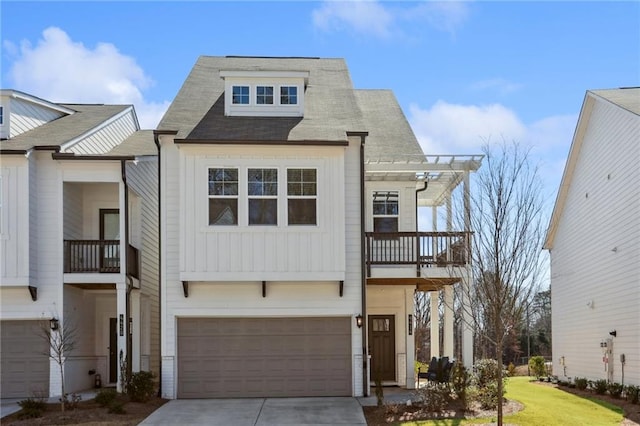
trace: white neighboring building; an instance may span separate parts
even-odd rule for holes
[[[386,90],[355,90],[343,59],[227,57],[201,56],[154,133],[160,148],[161,224],[162,397],[170,398],[333,396],[357,396],[369,393],[370,379],[379,374],[385,384],[414,388],[413,292],[445,290],[445,297],[452,301],[452,286],[469,272],[463,252],[471,230],[419,233],[416,228],[416,205],[436,207],[445,204],[458,183],[468,188],[469,175],[480,166],[481,156],[426,158],[392,93]],[[446,312],[443,355],[453,356],[453,310]],[[472,364],[470,332],[465,331],[465,363]],[[439,340],[436,314],[433,338]],[[441,355],[439,345],[431,345],[435,356]]]
[[[621,89],[587,91],[578,122],[550,224],[544,248],[550,250],[551,262],[552,344],[554,374],[560,377],[585,377],[592,380],[603,379],[619,383],[640,385],[640,88],[625,88]]]
[[[157,152],[151,131],[141,131],[132,105],[94,105],[56,104],[16,90],[1,90],[0,106],[0,319],[1,397],[6,398],[24,398],[36,395],[61,395],[59,367],[45,355],[48,345],[39,335],[41,324],[77,328],[76,349],[68,354],[65,366],[66,392],[75,392],[94,387],[96,373],[104,385],[119,383],[119,358],[127,356],[126,330],[131,332],[131,369],[159,371],[158,238]]]

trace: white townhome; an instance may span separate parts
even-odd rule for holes
[[[446,206],[451,220],[451,192],[462,182],[468,195],[469,175],[480,166],[481,156],[425,157],[392,92],[385,90],[354,90],[344,59],[217,57],[200,57],[154,133],[160,147],[161,251],[161,395],[170,398],[252,397],[265,396],[355,396],[369,393],[370,380],[379,377],[386,384],[414,388],[413,292],[444,290],[446,299],[452,301],[452,286],[470,273],[464,256],[471,229],[454,230],[450,219],[443,232],[417,232],[417,206],[431,206],[436,219],[437,206]],[[444,316],[444,348],[439,348],[437,301],[434,306],[433,354],[453,357],[453,312],[449,303]],[[471,334],[464,328],[464,363],[472,363]]]
[[[126,359],[129,348],[131,370],[159,370],[158,239],[157,152],[151,131],[140,131],[134,109],[129,105],[85,105],[53,103],[16,90],[1,90],[0,106],[0,322],[1,394],[3,398],[24,398],[39,395],[61,395],[59,367],[47,357],[48,344],[40,335],[42,325],[60,330],[76,329],[75,350],[65,353],[66,392],[76,392],[93,387],[98,374],[103,385],[119,383],[120,359]]]
[[[591,90],[586,92],[550,223],[544,248],[549,249],[551,262],[552,346],[554,374],[562,378],[606,379],[610,382],[640,385],[640,167],[640,87],[606,90]]]

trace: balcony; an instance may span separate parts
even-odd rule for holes
[[[120,273],[120,240],[64,240],[64,273]],[[140,275],[140,258],[138,249],[128,244],[127,255],[127,273],[134,278],[139,279]]]
[[[416,271],[419,275],[424,268],[441,268],[466,266],[471,233],[467,232],[395,232],[391,233],[367,232],[365,236],[367,277],[371,277],[371,266],[409,266],[414,265]]]

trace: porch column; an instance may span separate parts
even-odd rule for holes
[[[450,233],[453,229],[453,219],[452,202],[451,191],[448,191],[446,198],[446,230]]]
[[[126,298],[127,286],[125,282],[116,282],[117,302],[117,376],[118,380],[117,385],[117,391],[122,392],[121,382],[122,384],[122,373],[121,362],[127,358],[126,330],[127,329],[125,321],[127,321],[126,314]]]
[[[131,332],[132,336],[132,371],[137,372],[141,370],[141,362],[140,364],[141,356],[141,332],[140,334],[141,326],[141,314],[140,291],[136,290],[132,290],[130,297],[130,304],[132,323],[132,328]]]
[[[473,339],[472,318],[470,310],[470,303],[469,288],[473,275],[470,263],[474,257],[469,256],[469,263],[467,264],[465,276],[461,283],[461,293],[462,297],[461,302],[463,307],[462,336],[462,356],[464,365],[467,369],[471,369],[473,365]],[[465,217],[465,231],[471,231],[470,203],[470,187],[469,172],[465,172],[463,183],[464,199]],[[473,247],[472,240],[472,236],[469,236],[469,241],[470,247]]]
[[[443,349],[443,356],[447,356],[451,359],[454,355],[453,343],[454,341],[454,331],[453,290],[453,285],[448,285],[444,287],[444,317],[443,332],[444,336]]]
[[[439,312],[438,308],[439,296],[439,291],[432,291],[429,293],[430,299],[430,318],[431,324],[430,328],[431,356],[432,357],[440,358],[440,348],[439,344],[440,340],[439,335]]]
[[[405,328],[406,340],[406,366],[404,374],[406,374],[406,381],[405,385],[407,389],[415,389],[415,328],[413,323],[415,316],[415,296],[414,298],[415,288],[405,289],[405,311],[407,324]],[[408,323],[410,314],[412,323]],[[411,335],[408,334],[409,330],[411,330]]]

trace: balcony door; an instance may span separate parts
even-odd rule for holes
[[[371,354],[371,380],[374,381],[378,378],[383,381],[396,381],[395,366],[395,315],[369,315],[368,320],[369,353]]]
[[[119,244],[120,234],[120,222],[118,209],[100,209],[100,235],[101,247],[100,266],[101,272],[119,272],[120,264]],[[104,241],[118,241],[118,243],[112,242],[108,243]]]

